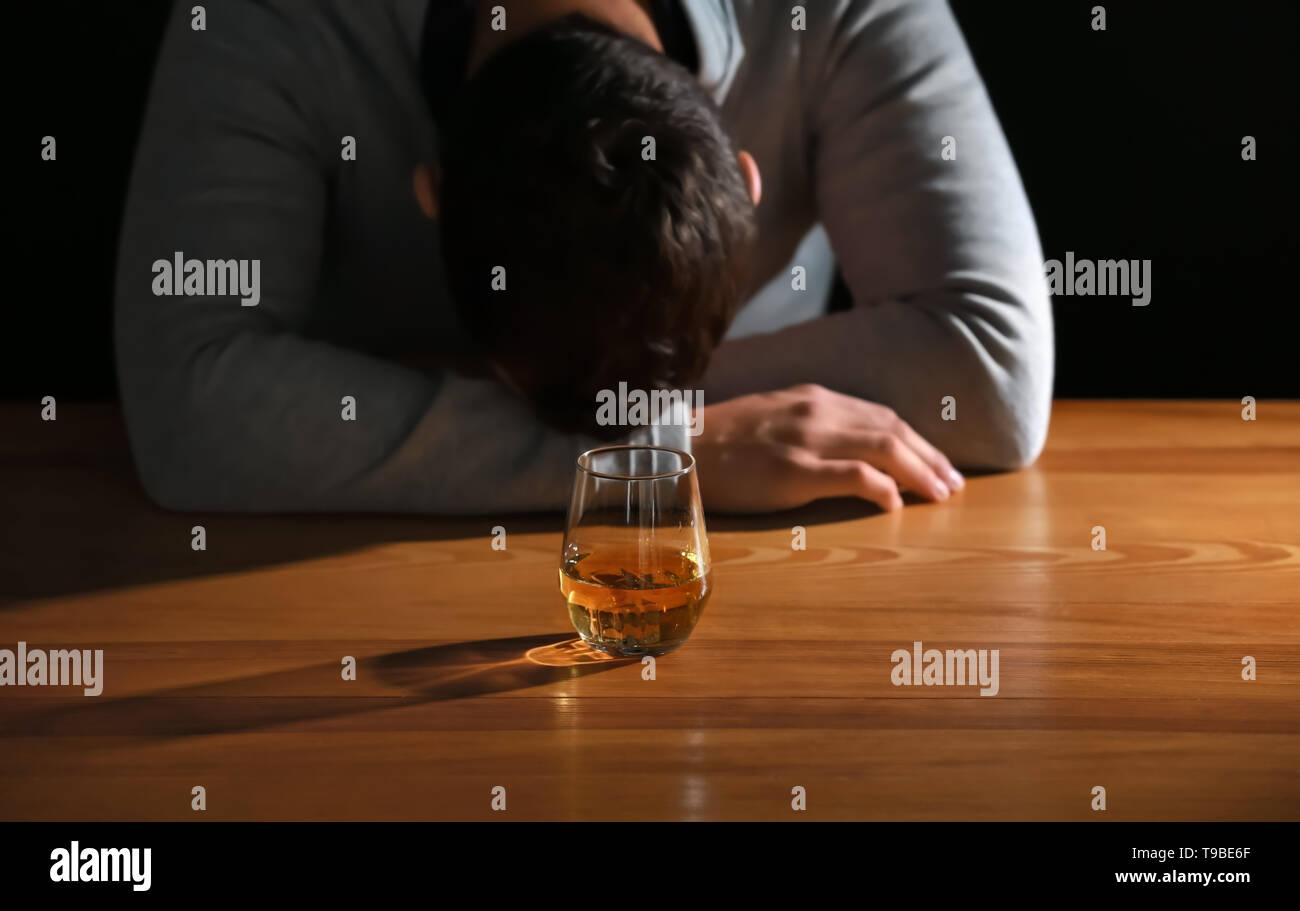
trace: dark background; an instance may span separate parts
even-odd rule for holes
[[[1296,43],[1300,25],[1291,0],[1243,0],[1231,3],[1106,1],[1107,31],[1091,30],[1093,0],[951,0],[1014,151],[1037,218],[1045,257],[1152,259],[1153,297],[1147,308],[1132,307],[1127,298],[1061,297],[1054,301],[1058,350],[1056,392],[1060,397],[1300,397],[1295,336],[1297,241]],[[156,48],[170,7],[168,0],[47,1],[8,8],[11,144],[19,160],[13,169],[11,289],[25,273],[37,280],[5,307],[8,345],[0,398],[115,398],[111,320],[117,229]],[[40,161],[38,143],[45,134],[58,138],[58,161]],[[1241,139],[1256,137],[1257,161],[1241,160]],[[771,1],[773,15],[788,16],[790,4]]]

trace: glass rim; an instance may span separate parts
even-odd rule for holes
[[[588,475],[599,478],[620,481],[642,481],[661,480],[676,477],[690,473],[695,467],[695,459],[691,453],[673,447],[645,444],[622,444],[595,447],[580,454],[576,462],[578,469]],[[681,468],[664,473],[638,475],[618,474],[597,471],[583,464],[584,460],[592,456],[603,453],[629,450],[669,452],[681,457],[684,463]]]

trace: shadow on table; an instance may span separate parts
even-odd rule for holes
[[[709,514],[705,517],[709,533],[733,531],[788,529],[795,525],[809,526],[850,521],[885,514],[880,508],[869,502],[860,499],[846,498],[838,498],[818,501],[802,507],[779,512],[753,515],[741,515]],[[905,503],[923,502],[905,494]]]
[[[845,497],[821,500],[797,508],[779,512],[753,515],[736,515],[708,514],[706,521],[709,532],[788,529],[795,525],[809,526],[839,523],[873,517],[897,517],[899,513],[887,513],[871,502],[862,499]],[[929,500],[910,492],[904,492],[903,497],[904,505],[911,506],[930,504]],[[965,474],[968,479],[998,474],[991,471],[970,471]]]
[[[9,703],[10,719],[0,714],[0,733],[9,736],[130,736],[166,738],[242,732],[298,722],[337,718],[395,708],[520,690],[623,667],[636,660],[611,657],[591,649],[571,632],[453,643],[357,659],[357,683],[341,680],[341,663],[333,661],[301,668],[102,701],[83,698],[71,704],[61,699],[53,709],[42,705],[46,699]],[[363,686],[367,687],[349,695],[348,688]]]

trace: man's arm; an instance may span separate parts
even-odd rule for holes
[[[301,336],[320,282],[328,171],[338,154],[338,136],[327,136],[315,101],[321,93],[299,31],[269,4],[231,3],[209,18],[208,32],[190,31],[188,4],[177,6],[157,67],[124,222],[117,282],[116,337],[121,394],[135,457],[145,488],[156,502],[168,508],[255,511],[321,510],[477,512],[563,508],[577,455],[591,441],[552,432],[498,385],[445,374],[438,377]],[[180,250],[186,258],[260,260],[261,301],[245,308],[237,296],[154,296],[151,264]],[[356,421],[341,420],[345,394],[356,398]]]
[[[717,351],[705,384],[711,401],[810,382],[889,406],[959,466],[1016,469],[1034,460],[1044,443],[1049,418],[1053,364],[1051,312],[1035,225],[1012,157],[958,27],[944,0],[858,0],[810,10],[802,53],[809,153],[819,213],[854,298],[854,309],[776,332],[727,342]],[[941,400],[950,394],[956,401],[956,421],[941,420]],[[955,140],[955,160],[941,158],[944,136]]]

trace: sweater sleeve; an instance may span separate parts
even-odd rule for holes
[[[749,392],[812,382],[890,406],[959,465],[975,468],[1017,468],[1034,461],[1045,440],[1050,410],[1053,366],[1052,319],[1036,228],[1014,161],[958,26],[944,0],[844,0],[810,10],[801,52],[807,153],[818,212],[853,297],[853,308],[777,332],[729,341],[716,354],[706,384],[712,402]],[[954,396],[955,420],[943,420],[945,396]]]
[[[446,373],[433,375],[305,336],[304,330],[320,287],[331,168],[339,140],[324,134],[319,62],[277,3],[231,2],[209,19],[207,32],[190,30],[189,4],[178,4],[161,51],[129,190],[119,254],[114,325],[120,390],[134,456],[146,491],[159,504],[170,509],[229,511],[384,511],[478,513],[564,508],[572,479],[575,455],[596,441],[555,432],[498,384]],[[152,263],[180,252],[187,258],[260,261],[261,292],[257,306],[242,306],[239,295],[155,295]],[[345,395],[355,400],[355,420],[343,420]]]

